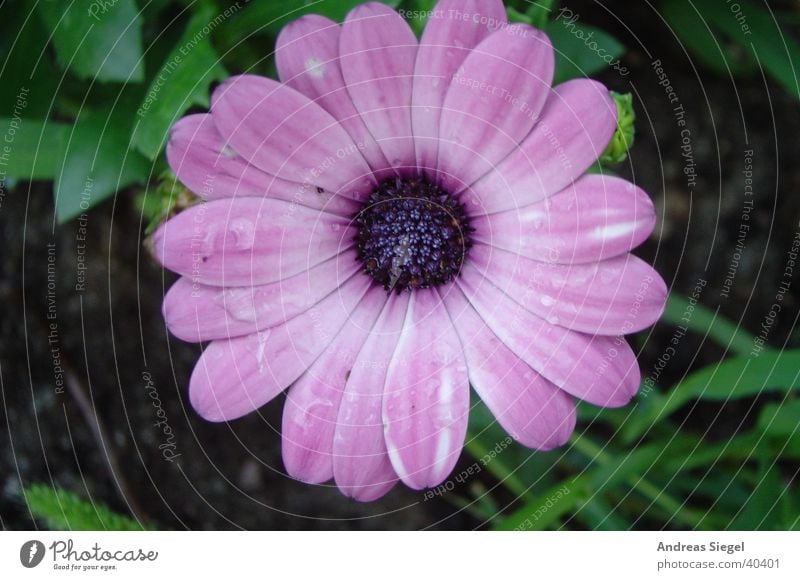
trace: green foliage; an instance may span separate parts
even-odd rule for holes
[[[693,57],[718,74],[739,76],[756,74],[761,68],[795,98],[800,98],[800,45],[782,26],[779,19],[767,3],[742,0],[735,3],[719,2],[715,0],[696,0],[689,4],[683,0],[664,0],[661,5],[663,15],[680,41],[691,51]]]
[[[136,112],[139,121],[134,132],[133,142],[137,149],[151,160],[155,159],[166,142],[170,126],[181,117],[184,112],[193,105],[208,107],[208,86],[212,81],[225,79],[226,74],[211,44],[207,29],[215,20],[215,11],[209,7],[199,9],[187,25],[185,31],[156,74]]]
[[[27,488],[23,494],[29,509],[33,516],[43,524],[49,530],[88,531],[96,530],[115,531],[141,531],[149,528],[126,516],[117,513],[102,504],[87,501],[66,490],[41,484],[34,484]]]
[[[104,82],[139,82],[143,80],[141,22],[135,0],[118,0],[100,3],[93,0],[75,0],[65,3],[37,2],[38,13],[51,35],[60,66],[71,70],[79,78]]]

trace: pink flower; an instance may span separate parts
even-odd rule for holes
[[[419,43],[403,18],[380,2],[354,8],[342,26],[319,16],[306,16],[286,27],[278,39],[277,62],[282,83],[252,75],[235,76],[214,91],[210,114],[189,115],[174,126],[166,153],[180,180],[205,200],[168,221],[154,235],[155,254],[165,267],[182,275],[165,297],[163,313],[171,332],[185,341],[209,341],[190,379],[191,405],[208,421],[230,421],[252,412],[288,389],[283,418],[283,457],[289,475],[312,484],[333,479],[344,494],[362,501],[378,499],[400,480],[415,490],[438,485],[451,473],[466,437],[471,385],[507,432],[524,446],[547,451],[566,442],[575,426],[575,398],[606,407],[624,406],[637,391],[640,375],[635,355],[622,336],[650,326],[663,312],[666,284],[648,264],[628,253],[650,235],[656,221],[653,205],[643,190],[619,178],[584,174],[614,135],[616,108],[602,84],[582,78],[551,88],[555,56],[547,36],[529,26],[507,24],[501,0],[440,0]]]

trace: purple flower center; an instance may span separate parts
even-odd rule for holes
[[[429,288],[450,282],[457,276],[471,244],[472,227],[462,204],[448,192],[424,179],[409,179],[393,178],[383,182],[372,193],[354,219],[358,229],[356,239],[359,259],[366,273],[389,292]]]

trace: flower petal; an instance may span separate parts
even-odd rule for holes
[[[469,386],[467,370],[461,344],[439,295],[433,291],[419,291],[412,294],[409,309],[397,347],[388,370],[383,399],[383,417],[387,449],[394,469],[405,484],[414,489],[421,489],[438,485],[450,474],[461,453],[466,433],[469,410]]]
[[[281,81],[313,100],[338,120],[361,150],[362,154],[374,171],[389,169],[389,163],[356,109],[348,92],[342,74],[339,58],[340,25],[327,18],[313,14],[304,16],[283,28],[276,42],[276,63]]]
[[[421,39],[416,59],[412,103],[412,123],[418,166],[422,168],[436,169],[437,165],[440,120],[447,90],[454,75],[471,50],[494,31],[507,24],[505,8],[501,0],[440,0],[432,11]]]
[[[518,303],[539,317],[561,326],[582,332],[614,336],[640,331],[656,322],[664,311],[667,289],[662,278],[649,264],[630,254],[599,262],[584,264],[553,264],[532,260],[501,250],[478,244],[470,250],[470,259],[479,271]]]
[[[349,219],[274,199],[238,198],[217,200],[190,207],[161,226],[153,236],[154,256],[168,269],[191,278],[195,282],[211,285],[240,286],[267,284],[291,277],[338,254],[350,245]]]
[[[206,347],[191,376],[189,392],[192,407],[206,420],[218,422],[232,420],[243,416],[267,403],[303,374],[327,346],[333,342],[349,317],[367,291],[371,281],[365,276],[356,276],[312,308],[282,325],[243,337],[212,342]]]
[[[541,200],[563,189],[583,174],[602,153],[613,135],[616,125],[616,106],[605,87],[598,82],[586,79],[575,79],[557,86],[551,93],[542,111],[541,118],[520,147],[505,159],[492,171],[471,187],[479,199],[482,212],[491,213],[522,207]]]
[[[470,383],[498,421],[513,439],[528,447],[543,450],[549,450],[564,444],[574,430],[576,419],[575,406],[570,396],[537,373],[504,344],[491,330],[472,307],[458,287],[453,287],[443,298],[459,335],[465,352]]]
[[[352,215],[358,208],[353,200],[325,191],[319,192],[314,186],[284,180],[264,172],[249,163],[231,148],[225,146],[225,141],[218,131],[210,114],[197,114],[184,117],[173,125],[166,151],[168,162],[180,181],[197,195],[206,200],[234,197],[271,197],[342,215]]]
[[[284,280],[260,286],[231,287],[209,286],[196,283],[189,277],[181,277],[170,289],[165,296],[162,308],[164,318],[171,333],[182,340],[190,342],[217,340],[252,334],[264,329],[281,324],[312,307],[340,286],[357,272],[361,265],[347,252]]]
[[[639,389],[640,373],[634,353],[622,337],[593,336],[577,332],[549,323],[529,312],[484,278],[471,264],[467,264],[458,283],[480,316],[498,337],[519,357],[540,374],[568,393],[592,404],[604,407],[616,407],[626,405]]]
[[[381,411],[384,385],[388,368],[403,326],[408,304],[408,294],[392,295],[353,365],[345,387],[345,393],[339,408],[333,446],[333,467],[336,484],[343,493],[360,501],[371,501],[387,493],[398,481],[387,454]]]
[[[386,293],[381,288],[373,288],[367,294],[334,342],[290,389],[284,408],[282,434],[282,455],[288,473],[294,478],[310,483],[321,483],[333,478],[333,444],[337,417],[347,378],[356,359],[387,299]]]
[[[267,172],[287,180],[310,185],[358,199],[375,187],[370,168],[346,131],[327,111],[297,91],[273,80],[253,75],[240,75],[229,79],[215,90],[212,96],[211,112],[218,130],[229,145],[247,161]]]
[[[379,2],[370,2],[354,8],[348,15],[343,25],[340,43],[341,68],[348,91],[356,108],[392,166],[396,169],[416,167],[410,108],[417,43],[416,38],[405,20],[389,7]]]
[[[544,33],[526,25],[514,24],[502,28],[481,42],[469,55],[457,71],[448,89],[441,118],[438,164],[442,186],[451,191],[460,191],[491,170],[517,147],[533,127],[548,95],[553,76],[554,62],[553,50],[549,40]]]
[[[538,203],[519,209],[486,216],[476,216],[473,220],[476,239],[489,245],[541,261],[571,264],[592,262],[618,256],[628,252],[646,240],[655,227],[656,215],[652,201],[644,191],[623,179],[590,173],[559,193]]]

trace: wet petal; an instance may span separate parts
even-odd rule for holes
[[[387,299],[386,293],[381,288],[373,288],[367,294],[334,342],[290,389],[284,408],[282,434],[282,456],[288,473],[294,478],[311,483],[321,483],[333,478],[333,443],[338,413],[346,382],[358,354],[369,335]]]
[[[472,190],[480,200],[480,208],[474,210],[490,213],[527,206],[560,191],[581,176],[600,156],[613,135],[616,125],[616,106],[605,87],[598,82],[586,79],[575,79],[557,86],[548,98],[539,121],[517,150],[505,159],[492,171],[472,186]]]
[[[439,129],[443,103],[452,78],[471,50],[494,31],[505,25],[507,21],[505,8],[501,0],[440,0],[432,12],[423,33],[416,59],[412,103],[412,122],[418,165],[422,168],[435,169],[437,165]]]
[[[460,455],[466,433],[469,408],[469,385],[466,364],[459,339],[439,295],[433,291],[418,291],[412,294],[409,308],[400,339],[388,370],[383,400],[383,416],[387,449],[395,470],[405,484],[415,489],[437,486],[450,474]]]
[[[482,274],[529,311],[560,326],[587,333],[613,336],[637,332],[655,323],[663,312],[666,300],[667,288],[662,278],[650,265],[635,256],[628,254],[604,261],[585,264],[555,264],[532,260],[501,250],[477,244],[470,252],[470,260]]]
[[[342,73],[350,95],[356,108],[392,166],[396,168],[404,167],[416,171],[415,155],[410,113],[415,58],[417,50],[417,41],[407,22],[384,3],[372,2],[355,7],[348,15],[343,25],[340,43]]]
[[[301,376],[325,349],[333,342],[369,287],[369,280],[363,276],[356,276],[313,308],[282,325],[243,337],[212,342],[204,351],[191,375],[189,393],[192,406],[206,420],[218,422],[231,420],[244,416],[267,403]]]
[[[217,200],[190,207],[161,226],[153,236],[154,255],[166,268],[190,278],[195,282],[211,285],[240,286],[267,284],[288,278],[329,259],[350,246],[349,219],[272,199],[238,198]]]
[[[317,15],[306,15],[282,28],[276,44],[276,63],[281,81],[300,92],[320,105],[343,125],[373,170],[381,171],[389,168],[389,163],[356,109],[348,92],[342,74],[339,59],[339,44],[341,27],[330,19]]]
[[[387,370],[401,332],[408,305],[408,293],[392,296],[358,356],[348,378],[338,414],[333,446],[333,467],[336,484],[343,493],[360,501],[371,501],[387,493],[397,483],[397,477],[387,454],[381,413],[383,393]]]
[[[341,125],[324,109],[297,91],[273,80],[253,75],[239,75],[231,78],[217,88],[212,95],[212,116],[219,132],[230,146],[248,162],[271,174],[287,180],[310,185],[358,199],[371,190],[374,185],[369,167],[356,145]]]
[[[627,181],[614,177],[593,174],[584,176],[559,193],[538,203],[519,209],[486,216],[478,216],[472,220],[476,230],[475,238],[486,244],[541,261],[569,264],[593,262],[621,255],[628,252],[646,240],[655,227],[656,215],[652,201],[644,191]]]
[[[438,165],[443,186],[450,191],[460,191],[491,170],[520,144],[534,126],[549,92],[554,66],[553,50],[549,40],[544,33],[526,25],[516,24],[504,27],[484,40],[471,52],[454,76],[447,93],[441,118]]]
[[[498,421],[511,437],[525,446],[542,450],[549,450],[566,443],[574,429],[576,421],[575,406],[570,396],[547,380],[525,363],[496,336],[468,302],[458,287],[454,287],[444,295],[444,300],[462,342],[467,363],[470,383]]]
[[[627,404],[639,388],[640,372],[634,353],[622,337],[593,336],[566,329],[536,316],[515,302],[485,278],[472,265],[467,265],[458,283],[480,316],[497,336],[519,357],[541,375],[568,393],[590,403],[605,407],[618,407]]]
[[[181,340],[192,342],[208,341],[247,335],[280,324],[309,309],[335,290],[358,271],[360,265],[349,251],[284,280],[260,286],[230,287],[209,286],[193,282],[190,277],[181,277],[170,289],[165,296],[162,309],[164,318],[170,331]]]

